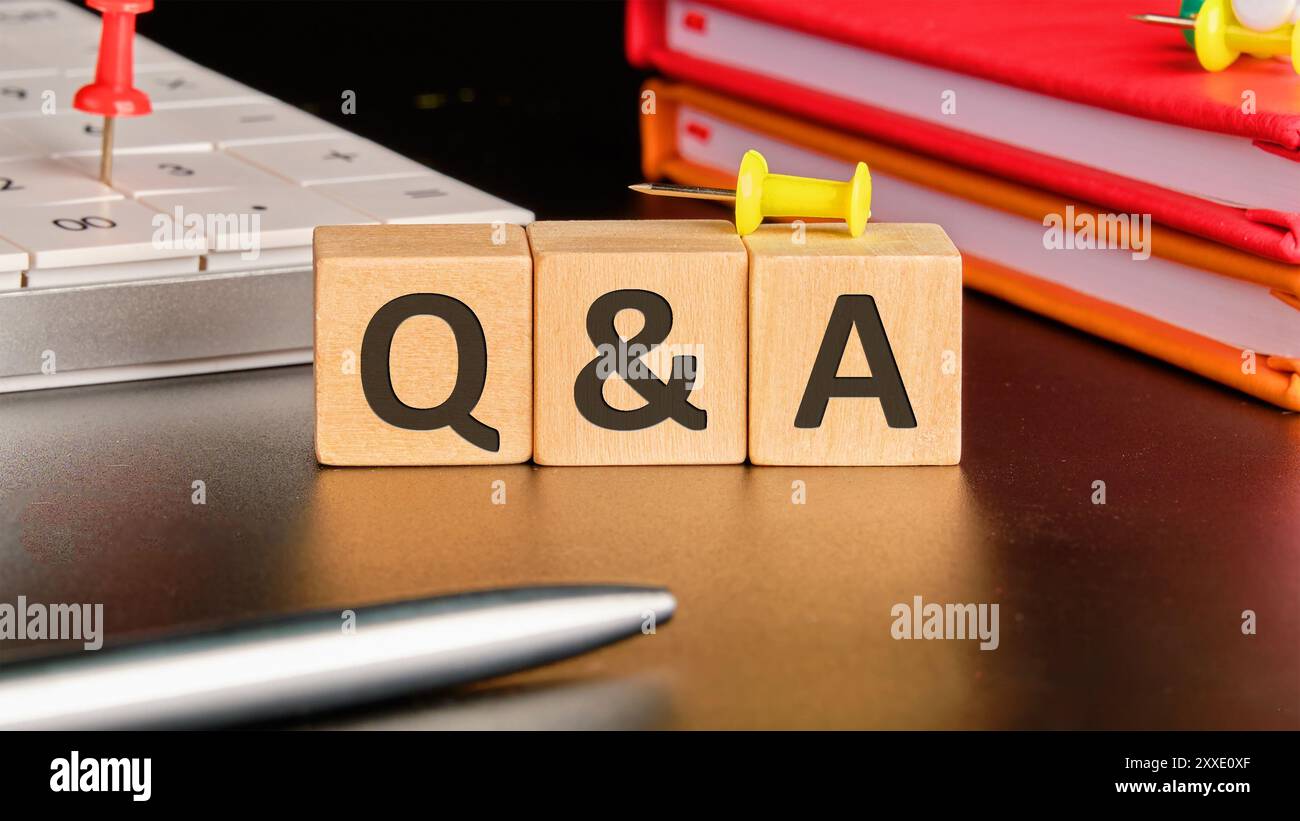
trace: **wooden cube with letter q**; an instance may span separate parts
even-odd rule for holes
[[[747,260],[744,246],[729,221],[605,221],[535,222],[528,229],[535,265],[535,354],[534,459],[546,465],[675,464],[741,463],[746,455]]]
[[[756,465],[952,465],[960,460],[961,398],[961,256],[938,225],[871,223],[863,236],[852,239],[842,225],[765,225],[744,239],[750,258],[749,458]]]
[[[315,310],[316,447],[318,462],[333,465],[427,465],[527,462],[532,451],[532,259],[522,227],[496,223],[471,225],[324,226],[314,234]]]

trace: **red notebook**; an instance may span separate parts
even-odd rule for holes
[[[626,48],[631,62],[809,118],[1126,213],[1149,213],[1159,222],[1270,258],[1300,264],[1300,77],[1286,61],[1244,57],[1223,73],[1204,72],[1179,31],[1130,22],[1128,15],[1144,12],[1176,14],[1175,0],[1091,0],[1084,2],[817,0],[629,0]]]

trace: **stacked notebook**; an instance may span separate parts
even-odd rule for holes
[[[872,166],[874,220],[940,222],[963,251],[967,285],[1181,366],[1286,408],[1300,410],[1300,81],[1288,63],[1244,57],[1224,73],[1205,73],[1178,32],[1140,25],[1126,18],[1139,12],[1176,13],[1171,0],[1074,4],[917,0],[902,4],[862,0],[804,0],[795,6],[771,0],[630,0],[626,45],[630,60],[684,82],[651,81],[656,114],[642,118],[646,176],[703,185],[733,185],[738,156],[755,147],[782,173],[846,178],[858,159]]]

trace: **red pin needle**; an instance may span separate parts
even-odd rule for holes
[[[87,0],[87,6],[102,12],[102,28],[95,79],[76,93],[73,104],[77,110],[104,116],[101,152],[101,179],[106,185],[111,183],[114,119],[149,114],[152,110],[148,95],[133,87],[133,41],[135,30],[135,15],[153,10],[153,0]]]

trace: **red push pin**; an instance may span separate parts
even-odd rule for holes
[[[87,6],[102,12],[102,30],[94,82],[83,87],[76,93],[73,106],[81,111],[105,117],[102,135],[100,176],[104,184],[111,184],[114,118],[146,115],[152,111],[148,95],[133,87],[133,39],[135,31],[135,15],[153,10],[153,0],[87,0]]]

